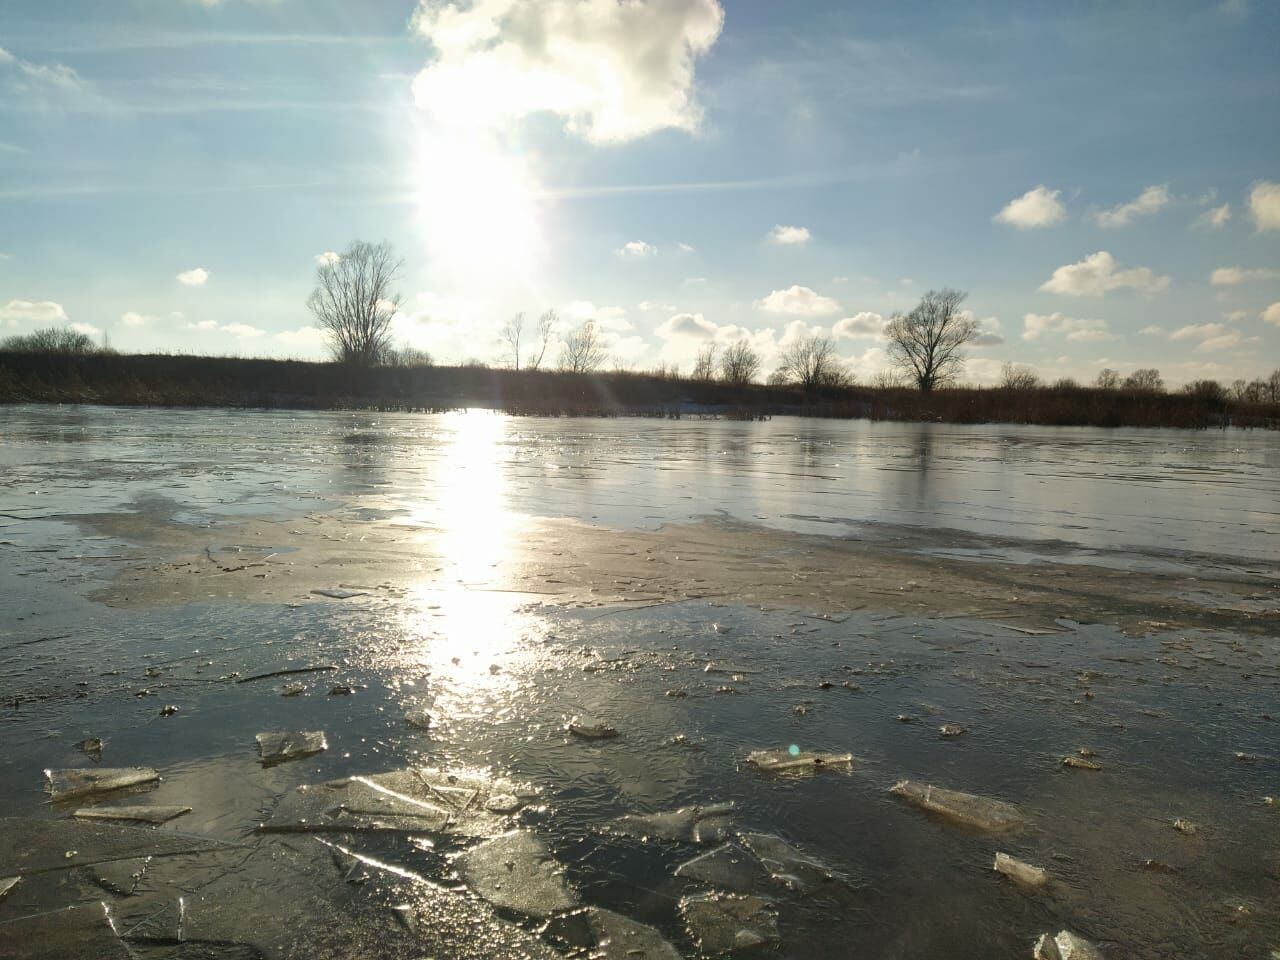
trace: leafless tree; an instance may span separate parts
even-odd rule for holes
[[[17,353],[38,353],[72,355],[82,355],[98,352],[89,336],[81,332],[62,327],[51,327],[37,330],[25,335],[15,335],[0,341],[0,351],[9,351]]]
[[[720,372],[722,380],[730,384],[740,386],[750,383],[755,379],[761,364],[759,355],[747,339],[742,339],[727,347],[720,361]]]
[[[520,367],[520,361],[521,339],[524,322],[524,316],[522,312],[514,315],[503,327],[500,336],[507,346],[514,370],[519,371]]]
[[[960,313],[959,306],[968,295],[961,291],[946,288],[925,293],[916,307],[906,314],[894,314],[884,330],[889,342],[888,351],[891,359],[911,377],[922,391],[928,392],[954,378],[964,361],[962,348],[980,334],[978,322]]]
[[[1164,391],[1164,382],[1157,368],[1138,368],[1125,378],[1122,385],[1125,390],[1156,393]]]
[[[548,309],[538,319],[538,352],[527,365],[528,369],[536,371],[540,368],[551,340],[555,333],[555,328],[558,322],[558,316],[554,309]]]
[[[1041,384],[1038,375],[1028,366],[1006,362],[1002,368],[1000,386],[1006,390],[1019,391],[1026,391],[1033,390]]]
[[[307,305],[327,339],[334,359],[340,362],[368,366],[383,362],[390,347],[390,322],[399,307],[400,296],[391,292],[391,285],[397,280],[404,265],[388,242],[374,244],[356,240],[338,259],[322,263],[317,269],[316,286],[307,301]]]
[[[588,319],[576,330],[569,335],[566,339],[560,362],[562,369],[575,373],[589,373],[599,368],[605,361],[607,357],[597,325],[593,319]]]
[[[877,389],[893,389],[902,388],[904,384],[902,377],[897,371],[889,368],[885,368],[878,371],[873,377],[870,384]]]
[[[1102,390],[1114,390],[1119,388],[1120,384],[1120,378],[1119,374],[1116,370],[1109,368],[1103,368],[1099,373],[1095,381],[1096,388]]]
[[[690,378],[696,381],[708,382],[714,379],[717,365],[717,345],[713,342],[709,342],[702,347],[697,354]]]
[[[1265,382],[1266,388],[1265,394],[1268,401],[1272,403],[1280,402],[1280,369],[1276,369]]]
[[[781,374],[783,383],[795,383],[807,390],[825,387],[839,387],[851,385],[852,377],[840,366],[834,343],[830,337],[813,334],[796,339],[781,354],[779,367],[775,374]]]
[[[1075,390],[1079,389],[1079,384],[1074,378],[1068,377],[1059,377],[1053,384],[1053,388],[1057,390]]]
[[[418,367],[429,367],[434,365],[434,359],[429,352],[413,346],[404,345],[399,347],[390,347],[386,350],[383,362],[386,366],[411,368]]]

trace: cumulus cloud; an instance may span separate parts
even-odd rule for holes
[[[291,347],[298,348],[312,353],[317,352],[325,346],[324,333],[319,329],[312,326],[302,326],[294,330],[281,331],[274,334],[273,339],[278,342]]]
[[[1147,186],[1136,199],[1107,210],[1100,211],[1094,214],[1094,219],[1097,224],[1105,228],[1115,228],[1125,226],[1138,217],[1152,215],[1167,207],[1173,201],[1167,185]]]
[[[996,221],[1008,224],[1019,229],[1030,229],[1050,226],[1063,220],[1066,215],[1065,206],[1058,200],[1061,190],[1051,190],[1043,185],[1039,185],[1005,205],[993,218]]]
[[[650,257],[657,254],[657,248],[649,243],[642,241],[629,241],[622,246],[618,251],[619,255],[630,258],[634,258],[638,259]]]
[[[682,253],[692,253],[696,252],[696,248],[694,246],[684,242],[679,242],[677,245],[677,249]]]
[[[1223,323],[1207,323],[1196,325],[1186,325],[1170,333],[1169,338],[1174,341],[1193,340],[1205,340],[1220,336],[1226,332],[1228,328]]]
[[[990,347],[1002,345],[1006,342],[1001,334],[991,331],[981,331],[970,343],[975,347]]]
[[[1253,280],[1271,279],[1280,276],[1280,271],[1266,268],[1242,268],[1237,266],[1214,269],[1209,280],[1214,285],[1236,285]]]
[[[204,286],[212,274],[203,267],[197,267],[192,269],[180,272],[176,276],[177,281],[182,284],[188,286]]]
[[[68,320],[67,315],[62,305],[52,301],[41,301],[37,302],[13,299],[0,307],[0,321],[12,326],[24,321],[47,323]]]
[[[102,333],[101,329],[91,324],[80,322],[69,323],[68,328],[73,331],[91,337],[98,337]]]
[[[1170,277],[1155,275],[1149,267],[1138,267],[1125,270],[1117,270],[1118,263],[1108,251],[1099,251],[1074,264],[1065,265],[1056,269],[1050,279],[1040,286],[1041,291],[1077,296],[1100,296],[1111,290],[1130,288],[1148,296],[1164,291],[1169,286]]]
[[[1246,337],[1238,331],[1232,330],[1220,323],[1207,323],[1205,324],[1183,326],[1169,334],[1169,338],[1174,341],[1197,341],[1196,352],[1213,352],[1240,347],[1259,342],[1257,337]]]
[[[853,316],[840,319],[832,326],[832,335],[837,338],[851,338],[882,335],[885,324],[884,317],[878,313],[866,311],[862,311]]]
[[[658,311],[661,312],[671,312],[676,310],[675,305],[669,304],[664,304],[646,300],[639,303],[638,307],[641,311],[646,312]]]
[[[1259,181],[1252,186],[1248,200],[1250,213],[1254,221],[1258,232],[1280,230],[1280,183],[1265,181]]]
[[[703,116],[694,94],[695,59],[709,50],[720,35],[725,13],[717,0],[543,0],[533,4],[518,0],[476,0],[468,5],[421,0],[414,19],[415,29],[432,44],[436,57],[413,80],[415,103],[453,124],[493,128],[533,114],[548,113],[561,118],[568,132],[595,143],[623,143],[666,128],[695,130]]]
[[[219,331],[227,333],[241,339],[250,339],[260,337],[266,332],[259,328],[240,322],[236,322],[218,326]]]
[[[1021,338],[1026,341],[1033,341],[1046,334],[1064,334],[1067,340],[1075,342],[1103,342],[1118,339],[1109,330],[1109,324],[1104,319],[1073,318],[1057,312],[1047,315],[1028,313],[1024,316],[1024,330]]]
[[[1263,321],[1273,325],[1280,326],[1280,301],[1271,304],[1261,312],[1260,317]]]
[[[1166,332],[1165,329],[1157,325],[1147,325],[1138,331],[1139,335],[1149,336],[1154,335],[1162,335]]]
[[[1216,230],[1222,229],[1231,218],[1232,213],[1230,204],[1226,203],[1218,207],[1209,209],[1195,219],[1193,226]]]
[[[807,228],[800,226],[777,225],[769,232],[769,238],[773,243],[781,245],[799,245],[806,244],[811,238],[811,233]]]
[[[157,318],[139,313],[134,311],[128,311],[121,315],[120,322],[123,326],[131,328],[141,328],[147,326],[156,321]]]
[[[557,308],[557,312],[566,319],[575,323],[580,323],[589,319],[594,320],[599,330],[617,333],[627,332],[634,328],[626,315],[626,310],[618,306],[598,306],[590,301],[575,300],[564,304]]]
[[[335,264],[341,261],[341,256],[336,252],[331,250],[317,254],[314,258],[318,266],[325,266]]]
[[[794,285],[784,290],[775,290],[754,303],[756,309],[777,313],[807,316],[821,316],[839,312],[841,306],[836,300],[819,294],[810,288],[798,285]]]
[[[718,329],[717,325],[705,319],[701,313],[682,313],[671,316],[655,330],[656,334],[664,339],[668,339],[679,336],[705,340],[715,337]]]

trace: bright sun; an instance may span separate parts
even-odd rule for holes
[[[420,133],[415,147],[413,169],[419,224],[434,262],[449,272],[455,282],[482,284],[491,291],[494,285],[531,287],[535,282],[543,249],[536,197],[540,190],[525,158],[504,153],[491,135],[483,131],[444,128]]]

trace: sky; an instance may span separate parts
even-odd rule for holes
[[[1268,0],[904,3],[797,0],[460,0],[5,0],[0,9],[0,336],[67,324],[126,350],[322,358],[326,348],[305,307],[318,264],[357,240],[390,241],[404,260],[394,336],[444,362],[508,362],[498,332],[511,315],[558,311],[562,333],[594,318],[617,368],[689,367],[700,347],[751,339],[769,371],[788,342],[810,333],[832,336],[847,370],[866,381],[888,366],[882,324],[932,288],[958,287],[983,334],[969,350],[963,380],[993,383],[1006,361],[1028,365],[1047,379],[1157,366],[1169,384],[1265,376],[1280,363],[1280,4]]]

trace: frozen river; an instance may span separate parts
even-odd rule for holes
[[[104,957],[117,947],[148,958],[573,956],[613,922],[612,957],[709,957],[728,941],[771,957],[1030,957],[1038,935],[1068,928],[1121,958],[1265,956],[1280,943],[1280,806],[1280,739],[1273,718],[1280,689],[1280,439],[1269,433],[1070,429],[774,419],[766,422],[528,419],[476,411],[446,416],[13,407],[0,409],[0,805],[0,875],[22,878],[0,900],[0,957],[66,956],[64,938]],[[888,789],[906,779],[1013,805],[1017,822],[999,832],[929,814]],[[154,768],[160,781],[50,804],[42,771]],[[323,731],[327,749],[286,763],[263,764],[254,736],[271,731]],[[72,815],[126,805],[191,809],[158,827],[126,821],[118,838]],[[793,748],[851,758],[778,775],[746,761],[753,750]],[[719,813],[704,835],[633,819],[689,807]],[[1048,884],[1029,889],[990,869],[998,851],[1045,869]],[[574,924],[564,917],[576,904],[611,911]]]

